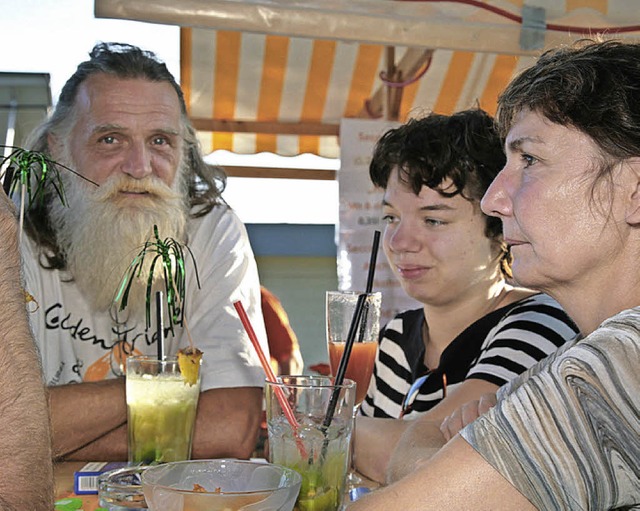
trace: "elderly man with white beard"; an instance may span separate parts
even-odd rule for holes
[[[202,384],[193,447],[193,457],[248,457],[254,448],[260,421],[264,372],[232,304],[241,300],[264,348],[268,352],[260,306],[258,271],[244,227],[220,196],[225,175],[204,163],[188,118],[183,93],[173,77],[154,54],[122,43],[99,43],[64,86],[54,113],[33,133],[27,145],[78,173],[84,180],[60,166],[66,199],[63,205],[54,187],[48,187],[44,201],[35,203],[29,210],[25,222],[27,234],[22,246],[26,287],[40,305],[31,318],[50,395],[54,458],[95,461],[127,459],[126,408],[123,369],[127,354],[157,354],[157,336],[154,326],[147,328],[145,318],[146,277],[135,281],[124,311],[114,305],[114,296],[124,274],[146,241],[152,238],[154,224],[162,239],[170,238],[189,247],[196,264],[186,255],[187,273],[183,323],[177,324],[164,341],[168,355],[189,345],[185,322],[196,347],[203,351]]]

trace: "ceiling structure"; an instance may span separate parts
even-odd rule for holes
[[[50,88],[50,77],[48,73],[0,72],[0,144],[7,146],[22,146],[25,139],[34,128],[45,118],[52,103]],[[0,152],[5,155],[12,151],[6,147]]]
[[[177,25],[181,27],[181,81],[190,114],[206,153],[220,148],[240,153],[272,152],[287,156],[308,152],[328,157],[339,157],[338,132],[342,117],[382,118],[403,120],[432,111],[446,114],[479,105],[493,114],[498,93],[518,71],[532,64],[542,50],[600,32],[612,37],[640,40],[640,11],[635,0],[424,0],[420,1],[378,0],[95,0],[95,16]]]

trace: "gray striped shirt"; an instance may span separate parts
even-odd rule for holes
[[[587,510],[640,509],[640,307],[622,312],[606,321],[594,332],[583,340],[571,342],[500,390],[498,405],[462,431],[462,436],[495,468],[538,508],[545,510]]]

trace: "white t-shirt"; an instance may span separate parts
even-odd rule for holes
[[[260,305],[259,279],[256,264],[244,226],[230,208],[219,206],[203,217],[188,219],[188,245],[194,256],[201,288],[197,284],[193,262],[185,250],[186,275],[185,319],[195,345],[204,352],[202,367],[202,390],[225,387],[263,386],[265,376],[257,355],[233,306],[234,301],[241,300],[267,358],[268,347]],[[123,367],[118,356],[124,343],[128,352],[153,355],[157,353],[155,325],[147,331],[144,319],[133,323],[116,324],[108,312],[93,312],[66,272],[43,269],[37,261],[37,247],[25,237],[23,253],[26,290],[34,296],[39,305],[38,310],[30,315],[34,334],[40,353],[47,385],[59,385],[76,382],[101,380],[121,376]],[[175,354],[179,348],[188,346],[188,339],[183,327],[175,325],[175,337],[169,333],[165,340],[165,354]],[[152,319],[155,315],[155,304],[152,308]]]

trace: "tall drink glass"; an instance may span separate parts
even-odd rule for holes
[[[266,384],[266,403],[269,446],[269,461],[296,470],[302,477],[301,487],[294,511],[337,511],[342,509],[348,468],[348,453],[353,425],[352,416],[355,394],[355,383],[345,379],[341,386],[334,385],[332,378],[324,376],[282,376],[280,382]],[[278,393],[284,398],[298,425],[295,430],[278,397]],[[329,426],[325,428],[330,402],[334,403],[335,407]]]
[[[381,300],[381,292],[366,294],[361,322],[357,330],[346,370],[345,377],[356,382],[356,400],[353,412],[354,421],[358,410],[365,397],[373,371],[377,351],[380,322]],[[360,293],[349,291],[327,291],[326,296],[326,338],[332,375],[336,375],[344,350]],[[354,486],[361,483],[360,478],[352,470],[349,475],[349,485]],[[353,458],[353,445],[349,450]]]
[[[200,377],[199,370],[197,382],[192,384],[185,380],[180,371],[177,357],[166,357],[161,360],[146,355],[127,358],[126,387],[126,396],[128,415],[128,449],[130,462],[147,464],[186,460],[190,459],[198,398],[200,389]]]

